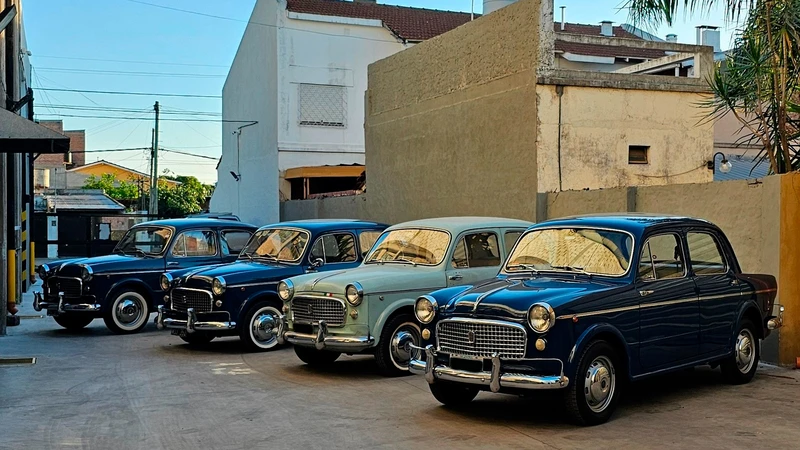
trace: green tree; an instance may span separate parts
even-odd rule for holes
[[[666,23],[670,26],[681,11],[689,13],[708,11],[711,7],[723,5],[728,19],[737,21],[745,17],[733,47],[722,64],[718,65],[708,82],[714,94],[713,98],[702,104],[709,109],[709,119],[717,119],[731,113],[752,136],[745,141],[760,145],[759,161],[769,161],[771,173],[783,173],[799,168],[797,141],[800,136],[800,121],[798,121],[800,90],[800,0],[628,0],[626,5],[634,22],[644,22],[654,25]]]
[[[94,175],[89,176],[84,182],[83,189],[88,189],[103,190],[107,195],[116,200],[134,200],[138,198],[140,193],[138,187],[133,183],[125,181],[119,180],[112,174],[105,173],[98,178]]]
[[[196,177],[190,176],[165,176],[159,179],[158,202],[159,214],[166,217],[181,217],[203,211],[203,204],[213,191],[212,186],[202,184]],[[181,182],[179,185],[172,186],[165,181],[170,180]]]

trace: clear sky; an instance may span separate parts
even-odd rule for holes
[[[255,1],[251,0],[52,0],[28,0],[23,3],[26,38],[34,68],[33,86],[46,88],[181,94],[220,95],[223,83]],[[194,121],[164,120],[160,123],[159,147],[217,158],[221,155],[220,99],[153,96],[124,96],[46,91],[39,91],[36,96],[37,119],[62,119],[66,129],[86,129],[86,150],[99,150],[150,147],[154,102],[159,101],[165,119],[190,119]],[[556,20],[560,19],[559,6],[566,6],[567,22],[595,23],[608,19],[620,24],[627,21],[627,12],[619,8],[623,0],[555,0]],[[160,156],[159,166],[181,175],[194,175],[205,182],[215,182],[215,160],[164,152]],[[715,25],[723,27],[722,47],[727,49],[733,29],[724,29],[723,15],[719,10],[682,20],[674,29],[647,30],[663,38],[669,32],[677,33],[680,42],[695,43],[695,25]],[[87,152],[86,162],[106,159],[143,172],[148,172],[149,151]],[[470,12],[471,0],[377,0],[381,3]],[[150,6],[145,3],[155,4],[233,19],[226,20]],[[475,0],[475,13],[482,12],[482,0]],[[67,116],[102,116],[90,118],[80,118]]]

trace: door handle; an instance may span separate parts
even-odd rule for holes
[[[179,262],[171,261],[167,263],[167,266],[178,266],[179,264]]]
[[[650,295],[655,291],[651,290],[640,290],[639,292],[640,296],[645,297]]]
[[[732,279],[730,284],[732,285],[730,286],[739,286],[740,284],[739,280],[737,279]]]
[[[457,281],[463,279],[463,276],[460,274],[454,274],[449,276],[449,280]]]

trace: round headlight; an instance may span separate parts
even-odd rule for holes
[[[277,291],[280,298],[284,301],[288,301],[292,298],[294,291],[293,283],[289,279],[285,280],[282,280],[278,285]]]
[[[417,299],[415,306],[415,314],[417,319],[423,324],[428,324],[432,322],[435,316],[438,305],[435,299],[432,297],[425,295]]]
[[[555,323],[555,314],[551,306],[545,303],[536,303],[531,308],[529,312],[528,322],[533,330],[539,333],[543,333],[549,330]]]
[[[87,266],[83,265],[85,266],[82,266],[82,278],[84,282],[90,281],[92,277],[93,271],[91,267]]]
[[[167,291],[170,288],[173,278],[170,274],[166,273],[161,275],[160,282],[160,286],[163,291]]]
[[[43,278],[49,274],[50,270],[49,266],[47,264],[43,264],[39,266],[38,271],[40,278]]]
[[[353,306],[358,306],[362,302],[364,293],[361,285],[357,282],[347,286],[345,292],[347,301]]]
[[[213,279],[212,284],[212,290],[215,295],[221,295],[225,292],[226,288],[226,283],[223,277],[217,277]]]

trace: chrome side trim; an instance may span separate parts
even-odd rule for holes
[[[496,288],[490,290],[480,295],[473,304],[472,312],[475,313],[477,309],[481,302],[487,297],[495,293],[520,283],[512,281],[506,283],[506,284]]]
[[[557,319],[569,319],[600,315],[610,314],[639,309],[644,309],[685,303],[705,301],[731,297],[738,297],[742,295],[741,293],[735,293],[729,294],[687,298],[646,304],[640,304],[623,307],[607,309],[581,313],[564,315],[557,317]]]

